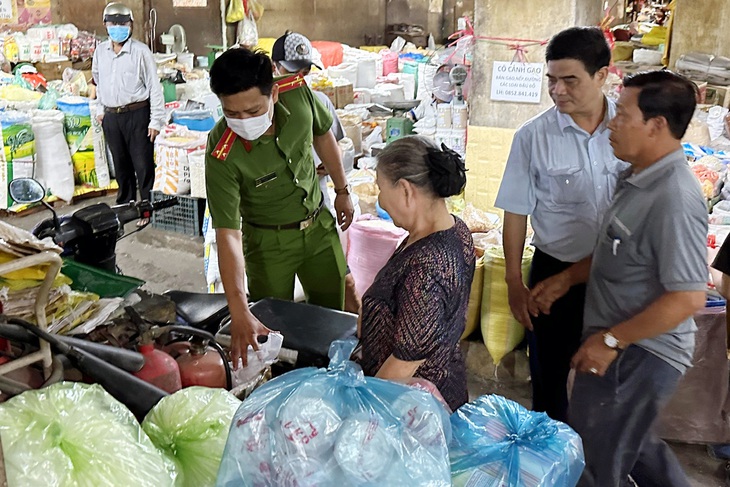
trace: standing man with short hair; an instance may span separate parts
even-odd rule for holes
[[[651,431],[660,411],[673,394],[679,380],[692,363],[696,327],[692,315],[705,305],[707,281],[707,209],[699,184],[687,163],[681,143],[696,107],[696,87],[688,79],[667,71],[658,71],[627,77],[618,104],[617,116],[609,124],[611,144],[617,156],[631,164],[631,170],[622,175],[614,200],[605,217],[593,255],[590,276],[584,272],[580,279],[588,282],[583,343],[572,362],[577,372],[570,405],[569,423],[582,437],[587,462],[580,486],[627,486],[629,474],[639,486],[686,487],[690,484],[671,449]]]
[[[244,287],[244,255],[251,299],[257,300],[267,297],[293,300],[295,274],[299,278],[310,303],[341,310],[344,302],[344,280],[346,264],[336,227],[338,222],[345,231],[352,222],[353,208],[337,142],[331,131],[332,118],[328,110],[317,100],[300,75],[274,80],[271,61],[264,53],[240,48],[227,50],[214,63],[210,71],[211,88],[221,101],[224,116],[210,132],[206,158],[206,182],[209,206],[219,251],[219,265],[224,288],[231,313],[232,357],[236,366],[240,356],[246,363],[246,350],[249,345],[258,350],[257,335],[267,335],[269,330],[255,318],[249,309]],[[335,185],[337,223],[324,207],[312,156],[312,144],[320,156]]]
[[[509,301],[512,314],[528,331],[534,410],[546,412],[553,419],[566,421],[568,405],[566,383],[572,357],[579,347],[582,328],[585,285],[576,283],[572,275],[575,264],[592,253],[602,218],[610,203],[619,173],[626,165],[615,157],[609,143],[607,125],[615,113],[615,103],[604,96],[602,89],[608,73],[610,50],[602,32],[596,28],[575,27],[559,32],[549,42],[546,53],[548,88],[555,105],[523,125],[516,133],[495,205],[505,211],[503,236]],[[536,248],[528,282],[525,287],[521,270],[528,215],[534,229],[533,243]]]
[[[149,48],[144,44],[131,38],[134,20],[132,10],[122,3],[112,2],[104,9],[103,20],[110,39],[100,44],[94,53],[92,67],[93,79],[98,88],[99,111],[96,116],[102,124],[104,134],[112,154],[118,186],[117,203],[125,203],[137,199],[137,188],[142,200],[149,200],[154,181],[154,141],[166,121],[164,97],[157,73],[157,65]],[[137,225],[146,225],[149,221],[142,218]]]
[[[298,33],[288,32],[276,40],[272,49],[272,58],[277,76],[299,75],[306,76],[310,73],[312,65],[322,68],[314,63],[312,57],[313,48],[309,39]],[[361,306],[361,301],[357,293],[353,276],[348,267],[345,279],[345,299],[344,310],[354,313],[359,314]],[[333,119],[332,125],[330,130],[338,142],[346,136],[345,131],[339,119],[334,105],[327,95],[319,91],[313,90],[312,92],[329,111]],[[322,193],[324,204],[328,209],[332,209],[332,202],[328,191],[327,182],[329,177],[321,158],[320,158],[313,146],[312,153],[319,180],[320,189]]]

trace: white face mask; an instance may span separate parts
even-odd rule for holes
[[[235,133],[244,139],[252,141],[256,140],[260,137],[271,127],[273,119],[273,100],[270,99],[269,109],[263,114],[259,116],[241,119],[225,117],[228,127]]]

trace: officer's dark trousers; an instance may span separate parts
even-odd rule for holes
[[[579,487],[622,487],[631,485],[628,480],[629,474],[640,487],[689,487],[689,482],[671,449],[651,431],[657,416],[675,390],[681,375],[678,370],[646,350],[637,346],[628,346],[609,367],[603,378],[589,374],[577,374],[572,393],[568,423],[582,436],[586,465]]]
[[[534,332],[527,332],[530,360],[530,369],[533,394],[533,410],[546,413],[553,419],[565,422],[567,418],[568,403],[566,383],[570,368],[570,361],[578,349],[581,341],[586,285],[578,285],[571,288],[567,294],[553,304],[550,315],[541,314],[536,318],[532,318]],[[531,268],[528,287],[532,288],[538,283],[564,270],[573,264],[560,261],[536,248]]]
[[[150,106],[123,113],[105,113],[102,124],[104,134],[112,155],[118,186],[117,203],[126,203],[133,200],[137,200],[137,188],[139,188],[141,200],[149,200],[154,181],[154,146],[148,135],[148,128],[150,120]]]

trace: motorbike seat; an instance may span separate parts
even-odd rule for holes
[[[218,331],[221,321],[229,314],[226,298],[224,294],[216,294],[198,293],[175,290],[171,290],[164,293],[163,294],[176,304],[177,315],[185,321],[189,326],[207,331],[214,334]]]

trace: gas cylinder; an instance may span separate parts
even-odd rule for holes
[[[169,393],[174,393],[182,388],[180,370],[176,361],[168,354],[160,350],[157,350],[152,343],[139,345],[138,350],[145,358],[145,364],[142,369],[133,375]]]
[[[189,345],[188,350],[182,350],[177,360],[183,387],[197,386],[201,386],[213,388],[226,388],[227,384],[226,378],[225,367],[222,358],[216,350],[208,346],[207,341],[203,342],[194,339]]]

